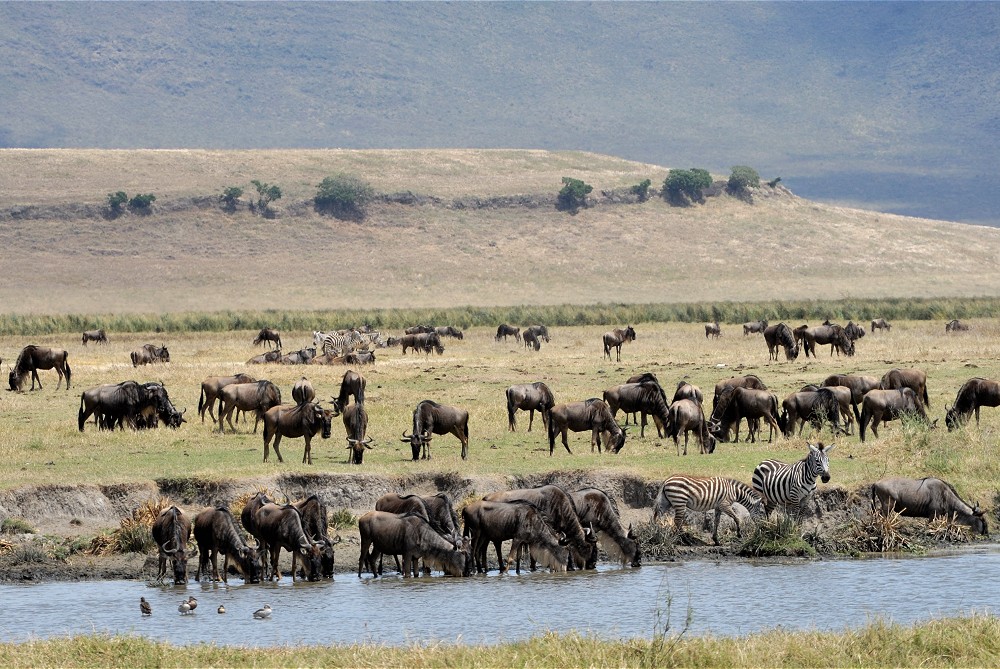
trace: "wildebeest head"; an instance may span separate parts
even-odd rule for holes
[[[174,576],[174,583],[179,585],[187,583],[187,555],[185,546],[178,541],[175,541],[164,546],[163,550],[171,559]]]
[[[369,436],[362,440],[347,437],[348,446],[346,447],[353,452],[351,452],[351,463],[357,465],[363,464],[363,458],[366,449],[372,449],[374,448],[370,445],[374,440]]]
[[[431,435],[429,431],[421,433],[415,432],[408,435],[404,430],[401,441],[405,443],[410,443],[412,454],[412,460],[419,460],[421,452],[421,448],[430,443],[431,439]]]
[[[970,521],[970,526],[973,531],[984,536],[988,536],[988,527],[984,509],[981,509],[979,503],[975,502],[972,506],[972,517]]]
[[[313,406],[313,414],[312,416],[314,425],[321,424],[321,435],[323,439],[327,439],[331,436],[333,412],[331,410],[323,409],[317,402]]]

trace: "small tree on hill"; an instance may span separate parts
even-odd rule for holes
[[[236,186],[230,186],[224,189],[223,193],[219,196],[224,205],[227,210],[231,211],[235,210],[236,204],[245,191],[241,188]]]
[[[257,191],[258,197],[255,208],[256,212],[265,217],[269,212],[269,204],[281,198],[282,192],[279,186],[270,184],[256,180],[250,181]]]
[[[568,177],[562,177],[562,183],[564,184],[558,195],[558,208],[562,210],[567,210],[574,213],[582,206],[586,206],[586,196],[593,190],[592,186],[580,180]]]
[[[730,177],[728,181],[728,188],[731,193],[738,196],[742,196],[748,194],[752,188],[758,188],[760,184],[759,174],[754,168],[746,166],[733,166]]]
[[[119,191],[115,193],[108,193],[107,198],[108,205],[114,215],[121,213],[122,209],[128,202],[128,195],[123,191]]]
[[[321,211],[326,211],[340,218],[363,219],[367,205],[374,197],[374,189],[365,181],[357,177],[341,173],[327,177],[320,183],[314,200],[316,208]]]
[[[128,206],[130,210],[143,213],[147,213],[150,209],[152,202],[156,201],[156,196],[153,194],[137,194],[128,200]]]
[[[674,204],[686,205],[692,202],[703,202],[702,190],[711,186],[712,180],[708,171],[698,168],[686,169],[671,169],[663,185],[664,197]]]
[[[631,192],[639,197],[640,202],[645,202],[649,197],[649,189],[651,185],[651,179],[646,179],[630,188]]]

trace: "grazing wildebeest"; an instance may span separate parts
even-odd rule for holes
[[[230,376],[212,376],[208,377],[202,381],[198,407],[199,414],[203,423],[206,410],[211,417],[213,424],[217,420],[212,407],[221,389],[226,386],[232,384],[255,383],[256,379],[244,373],[240,373]]]
[[[278,361],[281,364],[289,364],[293,365],[302,364],[307,364],[316,354],[316,347],[310,347],[308,348],[303,348],[289,354],[281,355]]]
[[[611,360],[611,350],[613,347],[616,351],[616,359],[620,362],[620,352],[623,344],[631,341],[635,341],[636,337],[635,331],[631,325],[627,325],[624,329],[620,328],[604,333],[603,338],[604,356]]]
[[[418,563],[421,558],[426,566],[439,569],[452,576],[470,576],[473,563],[469,543],[459,539],[457,543],[440,536],[426,519],[414,514],[399,515],[380,511],[370,511],[358,519],[361,550],[359,559],[358,572],[359,578],[366,564],[373,575],[378,575],[375,564],[382,554],[403,556],[403,577],[408,578],[419,574]]]
[[[946,324],[945,329],[946,332],[968,331],[971,327],[967,324],[963,323],[957,319],[953,319]]]
[[[1000,383],[980,377],[974,377],[965,382],[959,389],[953,406],[946,409],[946,425],[950,431],[964,424],[974,411],[977,427],[979,424],[981,406],[993,407],[1000,406]]]
[[[279,462],[283,462],[279,447],[282,437],[295,438],[304,437],[303,464],[312,464],[311,453],[311,439],[319,432],[324,440],[330,437],[333,412],[322,408],[317,402],[306,402],[298,405],[279,405],[271,407],[263,415],[264,462],[268,462],[270,443],[274,438],[273,446]]]
[[[462,512],[464,527],[463,534],[471,539],[472,551],[477,572],[487,573],[487,549],[490,543],[494,545],[501,574],[509,569],[511,560],[515,560],[515,571],[520,574],[520,555],[522,546],[528,547],[529,553],[539,562],[553,571],[566,571],[569,558],[569,552],[545,521],[542,512],[532,503],[522,500],[506,501],[473,501],[465,507]],[[502,552],[502,542],[512,540],[511,550],[505,561]]]
[[[332,539],[328,536],[328,514],[325,506],[317,495],[312,494],[292,504],[299,512],[304,532],[314,543],[319,545],[321,554],[321,573],[324,578],[332,578],[335,564],[335,552],[334,547],[343,539],[338,535]]]
[[[297,404],[301,404],[314,401],[316,396],[315,391],[310,381],[303,375],[293,386],[292,391],[292,395],[293,401]]]
[[[540,342],[536,334],[529,329],[524,331],[523,338],[523,343],[525,348],[529,348],[535,351],[540,350]]]
[[[165,388],[159,383],[138,384],[132,380],[116,384],[106,384],[88,389],[82,393],[80,408],[78,414],[78,427],[81,432],[88,417],[93,415],[100,429],[111,430],[117,426],[123,429],[127,425],[134,430],[140,427],[154,426],[149,419],[155,416],[157,420],[162,420],[170,427],[179,427],[183,419],[171,403]]]
[[[705,331],[705,335],[706,339],[710,337],[717,338],[721,337],[721,328],[717,320],[712,323],[707,323],[704,325]]]
[[[730,431],[735,427],[735,442],[739,442],[739,427],[742,419],[746,418],[748,422],[749,441],[756,442],[757,433],[755,425],[750,422],[750,418],[762,418],[769,424],[769,444],[773,439],[774,432],[782,433],[778,420],[778,401],[776,395],[768,391],[741,387],[725,389],[715,404],[711,418],[710,431],[717,440],[724,442],[728,441]]]
[[[9,385],[11,390],[21,392],[27,376],[31,375],[31,390],[35,390],[35,382],[41,390],[42,386],[36,370],[55,369],[58,375],[57,390],[65,377],[66,389],[70,389],[71,371],[68,361],[68,354],[66,350],[32,345],[27,345],[22,349],[9,374]]]
[[[434,331],[427,333],[405,334],[400,340],[403,355],[405,355],[409,347],[416,351],[422,351],[428,354],[434,349],[440,349],[439,353],[443,351],[439,335]]]
[[[666,424],[668,407],[663,389],[658,383],[651,382],[643,383],[626,383],[607,389],[603,394],[604,401],[608,404],[612,417],[616,417],[617,411],[621,408],[626,414],[633,413],[641,413],[641,425],[640,436],[644,438],[644,430],[647,423],[646,418],[647,414],[652,414],[656,423],[658,436],[663,437],[662,428]]]
[[[529,423],[528,432],[531,431],[535,409],[540,412],[544,428],[548,427],[549,413],[555,404],[553,394],[544,382],[536,382],[531,384],[512,385],[505,391],[510,432],[516,431],[516,413],[517,409],[529,411]]]
[[[870,422],[873,435],[878,438],[877,428],[879,424],[900,418],[904,413],[921,418],[925,423],[929,423],[923,404],[915,392],[909,386],[892,390],[875,389],[868,392],[863,398],[860,422],[860,432],[861,442],[865,441],[867,428]]]
[[[797,338],[801,338],[807,359],[811,355],[816,358],[816,345],[831,345],[831,357],[836,349],[839,356],[841,352],[847,356],[853,356],[855,352],[854,344],[847,335],[842,326],[834,324],[832,325],[823,325],[814,327],[802,326],[794,330],[794,334]]]
[[[290,504],[280,505],[268,503],[259,507],[254,515],[254,527],[261,537],[269,552],[271,565],[270,576],[276,580],[280,580],[279,558],[282,547],[292,555],[291,579],[295,581],[297,560],[301,560],[306,579],[310,581],[319,581],[322,574],[322,549],[320,545],[309,538],[304,529],[301,514],[297,508]]]
[[[675,528],[679,531],[683,529],[688,509],[703,512],[715,511],[712,539],[716,546],[720,544],[718,533],[722,512],[735,521],[738,537],[742,536],[739,518],[732,506],[737,504],[745,508],[753,518],[764,517],[764,508],[760,495],[749,486],[738,480],[721,477],[692,476],[680,474],[667,478],[661,486],[654,502],[653,521],[673,510]]]
[[[98,343],[108,344],[108,339],[105,330],[101,329],[91,330],[82,332],[82,343],[85,347],[90,340]]]
[[[891,331],[891,324],[883,318],[872,319],[870,326],[873,334],[876,329],[883,330],[887,332]]]
[[[962,500],[953,486],[940,479],[931,477],[920,479],[900,478],[883,479],[872,485],[872,506],[886,516],[894,510],[904,516],[933,519],[943,517],[968,526],[975,532],[987,536],[988,532],[985,510],[980,509],[978,502],[971,506]]]
[[[421,334],[434,332],[436,331],[435,327],[427,325],[416,325],[405,329],[403,334]]]
[[[655,374],[650,372],[645,372],[629,377],[625,382],[626,384],[641,383],[651,383],[656,384],[659,388],[665,402],[667,401],[666,394],[659,382]],[[639,421],[634,412],[630,413],[626,412],[624,424],[628,426],[630,417],[632,423],[638,425]],[[654,418],[658,429],[658,435],[661,435],[662,426],[660,422],[659,418]]]
[[[768,389],[765,383],[758,376],[750,374],[723,380],[717,383],[714,390],[713,402],[713,406],[718,403],[720,397],[727,389],[739,387],[762,390]]]
[[[925,406],[930,406],[927,388],[927,376],[925,371],[915,368],[894,368],[884,374],[879,383],[879,388],[885,390],[892,390],[906,387],[912,389]]]
[[[526,328],[525,333],[532,332],[539,341],[543,340],[547,343],[551,342],[547,327],[543,325],[533,325]]]
[[[678,384],[671,402],[672,403],[682,399],[690,399],[700,405],[703,403],[703,394],[700,388],[686,381],[682,380]]]
[[[130,355],[133,367],[150,364],[159,363],[170,363],[170,356],[166,346],[157,347],[148,343],[143,345],[140,349],[134,350]]]
[[[440,337],[444,337],[446,336],[455,338],[460,340],[464,339],[464,335],[461,329],[453,326],[440,326],[434,328],[434,332]]]
[[[755,322],[747,322],[743,324],[743,329],[744,337],[751,333],[763,333],[768,326],[768,320],[762,320]]]
[[[862,338],[866,335],[863,326],[850,321],[844,328],[844,331],[847,336],[852,342]]]
[[[687,399],[681,399],[673,402],[668,409],[668,419],[666,423],[666,436],[673,439],[679,456],[681,453],[679,443],[679,434],[683,431],[685,439],[683,455],[687,455],[689,432],[694,431],[698,440],[700,454],[709,454],[715,452],[716,440],[710,431],[701,404],[693,400]]]
[[[279,363],[282,357],[282,353],[280,349],[276,349],[253,357],[246,362],[246,364],[258,364]]]
[[[184,584],[187,580],[187,544],[191,531],[191,521],[181,509],[175,506],[170,506],[160,512],[152,527],[152,536],[158,548],[159,558],[158,580],[163,578],[166,572],[166,559],[171,558],[175,584]]]
[[[768,326],[763,332],[764,338],[769,350],[769,359],[778,360],[778,350],[779,346],[783,348],[787,360],[793,360],[797,358],[799,353],[799,347],[796,341],[793,333],[790,327],[782,322],[775,325]]]
[[[582,525],[593,529],[600,543],[610,559],[624,564],[628,563],[635,567],[639,567],[641,562],[641,548],[630,524],[627,532],[622,525],[617,507],[608,494],[598,488],[583,488],[570,494]]]
[[[567,441],[567,431],[580,432],[589,430],[592,434],[592,453],[595,447],[600,448],[602,435],[606,432],[610,434],[607,445],[608,451],[619,452],[625,443],[625,431],[615,420],[606,402],[601,399],[593,398],[585,401],[561,404],[554,406],[549,415],[548,432],[550,448],[550,457],[553,453],[557,434],[561,434],[562,442],[568,453],[572,454]]]
[[[779,422],[783,429],[784,436],[791,438],[795,433],[795,428],[798,424],[798,433],[800,436],[806,422],[810,422],[814,429],[821,430],[824,422],[830,423],[835,434],[846,431],[840,426],[841,407],[838,397],[831,388],[811,386],[812,390],[805,390],[791,393],[782,401],[782,415]]]
[[[266,341],[269,349],[273,345],[275,349],[282,349],[282,343],[279,331],[266,327],[261,329],[253,341],[254,346],[260,345]]]
[[[551,484],[534,488],[518,489],[491,493],[483,497],[485,501],[511,502],[517,500],[527,501],[535,505],[542,513],[545,520],[554,531],[565,536],[570,552],[571,562],[567,565],[569,569],[580,568],[590,568],[596,564],[597,538],[596,533],[581,524],[573,499],[565,490],[558,486]]]
[[[502,324],[498,327],[495,339],[498,343],[502,336],[505,342],[508,336],[513,336],[517,342],[521,342],[520,328],[515,327],[507,324]]]
[[[338,396],[332,399],[332,403],[337,411],[344,411],[353,395],[355,403],[364,404],[365,395],[366,379],[360,374],[352,370],[347,370],[343,375]]]
[[[860,413],[857,406],[862,402],[864,395],[870,390],[877,388],[880,380],[873,376],[836,374],[828,376],[823,382],[821,386],[830,387],[842,386],[849,388],[851,392],[851,403],[856,421],[860,421]]]
[[[221,506],[214,508],[207,508],[197,515],[194,522],[194,535],[198,546],[199,556],[199,564],[195,580],[200,580],[202,572],[208,573],[208,565],[211,561],[210,578],[214,581],[220,580],[217,559],[219,554],[223,554],[224,562],[221,580],[227,582],[228,563],[232,560],[238,571],[247,583],[258,583],[261,577],[261,566],[260,557],[255,549],[247,544],[238,530],[231,512],[226,507]]]
[[[852,413],[853,399],[853,393],[850,387],[833,385],[827,386],[820,386],[813,384],[806,384],[800,390],[800,392],[817,391],[821,388],[829,388],[838,402],[839,406],[840,415],[844,422],[845,426],[845,434],[852,434],[855,421],[855,417]]]
[[[463,460],[467,459],[469,442],[468,411],[457,407],[439,404],[431,400],[423,400],[414,408],[412,433],[408,435],[404,432],[401,441],[411,444],[412,460],[431,459],[429,446],[433,435],[441,435],[452,434],[458,438],[462,445],[461,456]]]
[[[357,465],[363,464],[363,458],[366,449],[372,449],[373,437],[367,436],[368,416],[363,403],[354,402],[343,409],[343,422],[347,436],[347,447],[349,451],[349,463]]]
[[[259,422],[267,410],[281,403],[281,393],[279,387],[267,380],[260,380],[252,383],[236,384],[230,384],[220,389],[218,394],[219,405],[218,410],[218,419],[220,432],[224,432],[224,419],[228,420],[231,430],[236,431],[231,418],[234,409],[238,409],[245,412],[254,412],[255,418],[254,433],[256,433]]]

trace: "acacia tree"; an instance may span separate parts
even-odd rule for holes
[[[272,201],[276,201],[282,197],[282,193],[279,186],[270,184],[256,180],[251,181],[259,195],[256,204],[257,213],[263,216],[269,214],[269,205]]]
[[[236,204],[240,197],[243,195],[244,191],[242,188],[235,186],[230,186],[225,188],[223,192],[219,197],[227,210],[231,211],[235,210]]]
[[[327,211],[340,218],[350,218],[359,220],[364,218],[367,205],[374,197],[374,190],[366,181],[354,176],[341,173],[327,177],[320,183],[314,200],[316,208],[321,211]]]
[[[582,206],[586,206],[586,197],[593,189],[592,185],[587,184],[581,180],[569,177],[562,177],[563,186],[558,195],[558,208],[562,210],[567,210],[574,213]]]
[[[733,194],[742,195],[748,194],[751,188],[758,188],[760,184],[759,174],[754,168],[747,166],[733,166],[728,182],[728,188]]]

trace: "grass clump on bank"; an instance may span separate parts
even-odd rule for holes
[[[773,557],[778,556],[799,557],[812,556],[816,555],[816,550],[802,537],[798,523],[794,517],[778,513],[775,517],[761,520],[755,524],[737,550],[737,554],[746,557]]]

